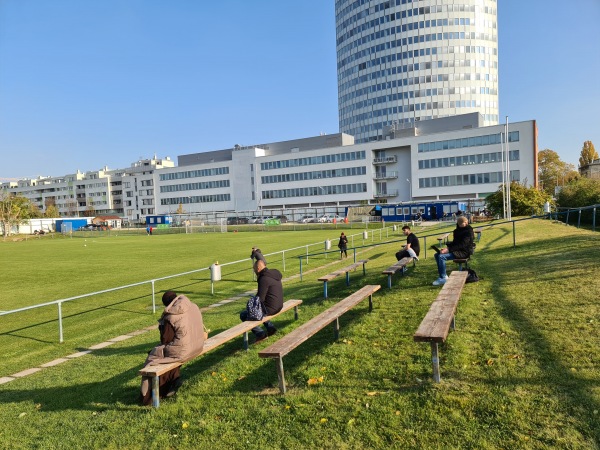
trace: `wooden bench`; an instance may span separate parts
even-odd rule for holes
[[[339,334],[339,317],[366,298],[369,297],[369,312],[373,309],[372,297],[373,293],[380,289],[381,285],[367,285],[356,292],[342,300],[302,325],[283,337],[275,343],[264,349],[259,352],[259,356],[263,358],[271,358],[275,359],[277,370],[280,393],[285,394],[286,388],[282,358],[305,341],[331,323],[335,321],[334,326],[334,336],[337,341]]]
[[[436,238],[438,241],[438,245],[441,249],[442,244],[447,243],[448,238],[450,234],[451,233],[446,233],[442,235],[441,235]]]
[[[368,261],[367,259],[363,260],[360,260],[346,267],[337,270],[327,275],[318,278],[318,280],[324,282],[324,298],[328,298],[328,292],[327,288],[328,286],[328,282],[337,277],[344,274],[346,275],[346,285],[349,286],[349,272],[358,268],[362,263],[363,269],[363,275],[366,275],[366,268],[365,266]]]
[[[478,227],[474,232],[476,236],[476,241],[479,242],[481,238],[482,232],[482,227]]]
[[[397,271],[401,271],[403,274],[406,270],[406,266],[412,262],[414,267],[415,263],[412,257],[404,257],[388,268],[381,273],[387,276],[387,282],[388,288],[392,288],[392,277]]]
[[[170,363],[150,365],[140,369],[139,374],[143,377],[152,377],[152,406],[158,408],[160,404],[159,395],[159,380],[160,376],[176,368],[181,366],[185,363],[212,350],[217,347],[230,341],[238,336],[243,335],[243,343],[244,349],[248,350],[248,332],[254,328],[293,308],[294,310],[294,318],[298,320],[298,307],[302,302],[302,300],[289,300],[284,303],[282,310],[275,314],[270,316],[265,316],[261,321],[245,321],[233,327],[213,336],[209,337],[205,342],[202,350],[198,353],[193,355],[185,360]]]
[[[461,271],[463,270],[463,266],[464,264],[464,268],[468,269],[468,263],[470,260],[470,258],[458,258],[451,261],[459,265],[458,266],[459,271]]]
[[[415,342],[430,342],[432,354],[433,376],[435,382],[440,382],[438,344],[445,342],[451,326],[453,330],[455,326],[454,318],[460,296],[466,281],[468,274],[465,270],[464,272],[453,271],[434,302],[432,304],[429,310],[413,336]]]

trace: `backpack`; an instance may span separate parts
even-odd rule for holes
[[[467,269],[468,273],[468,276],[466,280],[466,283],[478,282],[480,279],[477,274],[473,269]]]
[[[265,315],[264,309],[263,305],[258,296],[253,296],[249,298],[246,306],[247,312],[247,320],[253,321],[262,320]]]

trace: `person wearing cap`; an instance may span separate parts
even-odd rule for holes
[[[261,250],[256,247],[252,247],[252,251],[250,257],[251,258],[253,262],[260,260],[262,260],[266,266],[267,262],[261,251]]]
[[[178,295],[174,292],[169,290],[163,294],[162,299],[165,308],[159,320],[160,344],[150,351],[146,360],[144,366],[180,361],[185,360],[199,353],[203,348],[205,336],[202,315],[197,305],[189,300],[185,295]],[[159,391],[161,397],[169,397],[175,394],[183,383],[180,374],[180,368],[178,367],[160,376]],[[151,401],[150,377],[142,377],[140,401],[143,405],[149,405]]]
[[[268,269],[264,261],[259,259],[253,264],[254,271],[257,276],[258,289],[257,294],[263,306],[266,316],[278,313],[283,308],[283,296],[282,275],[280,271],[276,269]],[[263,324],[266,330],[265,331],[259,326],[253,328],[252,331],[255,337],[255,342],[259,342],[276,333],[277,329],[271,321],[268,321]],[[247,320],[247,311],[245,310],[240,313],[240,318],[243,322]]]

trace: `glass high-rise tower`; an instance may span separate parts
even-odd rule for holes
[[[390,132],[412,127],[415,122],[479,111],[485,125],[499,124],[498,96],[497,0],[335,0],[339,120],[340,131],[354,136],[357,143],[385,139]]]

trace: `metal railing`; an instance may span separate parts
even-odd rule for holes
[[[156,314],[156,282],[201,272],[210,271],[210,267],[205,267],[188,271],[133,283],[70,297],[60,299],[42,303],[7,311],[0,311],[0,317],[8,315],[56,305],[57,307],[57,312],[59,339],[60,344],[64,342],[63,325],[63,316],[62,305],[69,302],[108,293],[146,285],[150,285],[150,294],[152,298],[152,313]],[[281,262],[284,273],[286,270],[286,259],[298,257],[289,255],[296,254],[302,249],[302,258],[310,254],[312,248],[317,246],[322,247],[324,243],[318,242],[265,254],[266,257],[281,255]],[[248,264],[249,258],[241,260],[220,264],[220,268],[244,263]],[[211,293],[213,293],[213,281],[211,275]],[[253,273],[250,266],[248,270]]]

